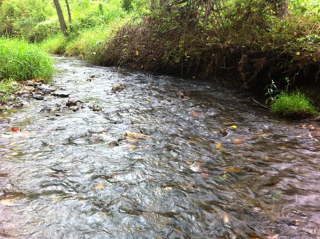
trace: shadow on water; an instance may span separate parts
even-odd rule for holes
[[[247,100],[213,83],[186,81],[165,76],[155,76],[143,73],[126,71],[119,72],[114,68],[95,67],[74,59],[56,57],[56,66],[59,70],[53,81],[59,92],[64,92],[69,98],[47,95],[44,100],[31,100],[23,110],[7,117],[7,123],[1,125],[0,152],[1,159],[0,174],[0,238],[7,238],[315,238],[320,235],[320,166],[319,125],[300,122],[294,123],[274,118],[267,112]],[[20,132],[9,132],[11,127],[20,127]],[[185,92],[189,94],[178,97],[176,92]]]

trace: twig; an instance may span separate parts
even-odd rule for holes
[[[272,110],[271,108],[267,106],[260,103],[253,98],[252,99],[254,102],[262,107],[267,109]]]

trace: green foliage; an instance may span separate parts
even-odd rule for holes
[[[9,79],[20,81],[40,77],[46,80],[50,79],[52,75],[54,70],[51,58],[37,47],[26,42],[17,40],[12,40],[0,38],[0,80]]]
[[[67,37],[62,34],[63,33],[58,33],[58,34],[50,36],[44,41],[40,44],[40,47],[45,51],[51,54],[64,54],[66,50],[66,47],[68,42]]]
[[[292,93],[288,93],[284,91],[283,91],[276,97],[274,99],[271,104],[271,109],[276,113],[284,116],[296,118],[302,118],[310,116],[315,114],[316,113],[316,109],[312,104],[309,98],[307,97],[302,93],[298,91]]]
[[[57,22],[55,18],[51,18],[51,19],[44,21],[41,22],[36,25],[29,34],[28,33],[27,39],[32,42],[41,42],[48,38],[48,37],[58,33],[60,31],[60,27],[58,22]]]
[[[122,0],[122,7],[125,11],[130,12],[131,11],[133,7],[132,4],[132,0]]]
[[[270,99],[271,103],[271,108],[274,113],[288,117],[295,118],[303,118],[308,117],[316,113],[316,109],[311,102],[311,100],[299,91],[295,91],[289,94],[290,79],[286,77],[286,85],[284,90],[279,91],[273,79],[271,82],[266,88],[267,92],[266,95],[270,95],[267,101],[267,103]]]
[[[45,1],[39,0],[5,0],[0,6],[0,34],[6,34],[18,36],[22,36],[27,39],[32,32],[32,29],[39,23],[46,20],[50,16],[54,13],[53,7]]]

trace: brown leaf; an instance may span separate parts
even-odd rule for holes
[[[18,132],[22,130],[18,127],[13,127],[8,131],[14,132]]]
[[[13,199],[9,199],[3,198],[5,199],[0,199],[0,204],[4,206],[12,206],[14,204],[14,200]]]
[[[126,138],[127,141],[131,142],[135,142],[139,140],[140,139],[153,139],[151,138],[153,137],[149,136],[139,133],[127,131],[125,134]]]
[[[246,171],[242,168],[234,167],[228,167],[230,168],[225,168],[224,171],[226,173],[241,173]]]
[[[97,191],[104,189],[106,186],[104,183],[99,183],[95,185],[94,190]]]

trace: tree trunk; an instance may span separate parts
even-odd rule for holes
[[[70,7],[68,1],[69,0],[65,0],[68,12],[68,16],[69,20],[68,18],[69,22],[70,24],[72,20],[71,19],[71,14]]]
[[[60,24],[61,32],[62,30],[63,34],[66,34],[67,28],[67,27],[63,14],[59,1],[60,0],[53,0],[56,8]]]

